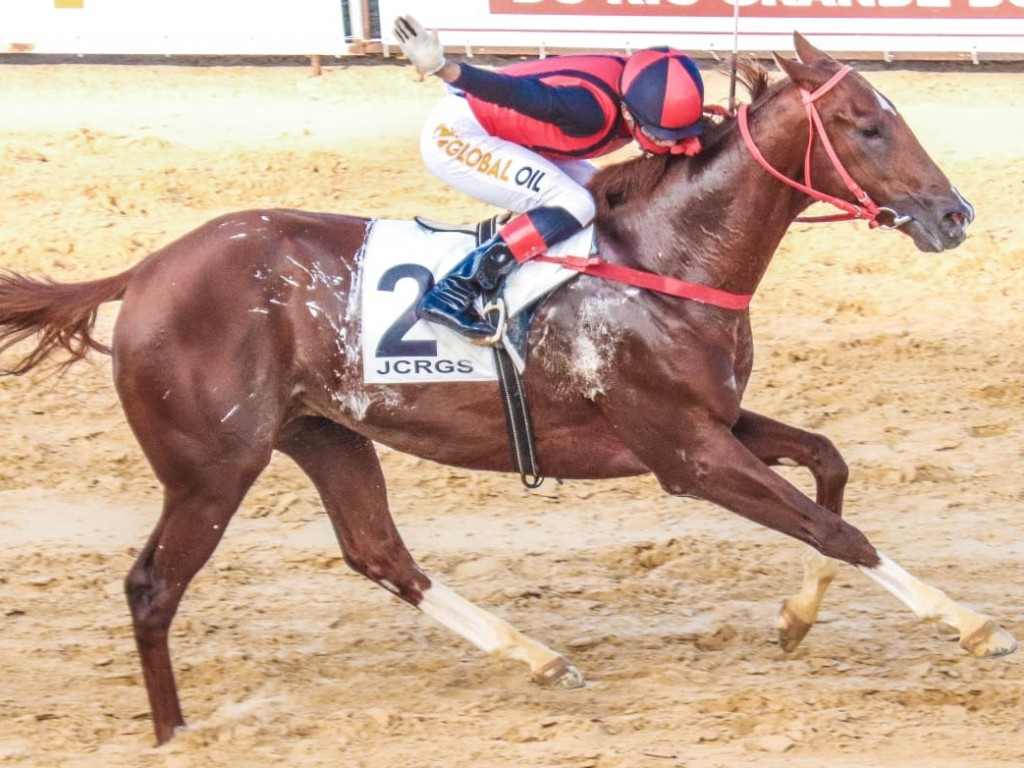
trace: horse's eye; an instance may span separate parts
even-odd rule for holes
[[[866,138],[877,138],[880,134],[880,129],[876,126],[869,126],[861,129],[861,135]]]

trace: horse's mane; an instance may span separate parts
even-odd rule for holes
[[[672,164],[683,159],[680,155],[658,155],[641,156],[606,166],[595,174],[588,186],[596,204],[597,214],[599,218],[632,199],[649,195]],[[744,58],[736,61],[736,78],[748,93],[753,104],[768,95],[774,85],[768,70],[755,60]],[[721,138],[732,130],[735,119],[735,115],[725,116],[705,116],[701,137],[702,149],[698,156],[704,163],[715,155],[723,144]]]

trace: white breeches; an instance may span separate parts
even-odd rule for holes
[[[553,161],[515,143],[490,135],[475,118],[465,98],[452,93],[445,96],[426,119],[421,135],[421,153],[427,168],[442,181],[474,198],[492,205],[519,213],[541,206],[560,207],[567,211],[583,225],[590,223],[595,213],[594,201],[585,186],[596,169],[589,161],[576,159]]]

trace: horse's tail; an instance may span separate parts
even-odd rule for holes
[[[134,267],[117,275],[93,281],[76,283],[60,283],[47,278],[35,278],[8,271],[0,271],[0,353],[33,336],[39,336],[35,347],[4,373],[10,375],[21,375],[33,369],[56,351],[62,349],[70,356],[57,367],[61,373],[93,350],[108,355],[111,349],[92,335],[100,304],[121,299],[134,272]]]

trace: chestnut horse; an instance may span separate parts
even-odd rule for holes
[[[37,335],[36,344],[12,369],[22,374],[63,348],[71,364],[93,350],[112,352],[115,385],[128,420],[165,493],[162,514],[126,579],[126,591],[158,743],[167,742],[183,721],[168,645],[168,630],[186,587],[211,555],[247,491],[278,449],[299,464],[317,488],[348,565],[488,652],[521,659],[540,684],[572,688],[583,684],[581,674],[563,657],[459,596],[417,566],[392,521],[374,442],[429,460],[476,470],[513,472],[501,403],[493,383],[367,385],[362,374],[359,283],[360,253],[373,222],[349,216],[266,209],[235,214],[209,222],[116,276],[70,285],[8,273],[0,279],[0,350]],[[811,545],[803,588],[784,603],[778,628],[783,647],[793,649],[810,627],[839,560],[857,567],[898,597],[919,617],[955,627],[965,650],[980,657],[1011,653],[1017,642],[996,624],[906,573],[840,516],[848,468],[829,440],[740,408],[753,363],[749,313],[583,275],[543,300],[531,325],[525,387],[532,410],[540,465],[550,477],[599,479],[653,473],[669,495],[699,497]],[[796,61],[775,57],[787,77],[774,84],[757,64],[744,64],[742,78],[752,98],[737,115],[710,124],[699,156],[639,158],[602,170],[591,185],[599,208],[594,230],[603,260],[739,295],[753,295],[789,225],[815,199],[827,198],[849,211],[907,234],[922,251],[940,252],[961,244],[974,213],[926,153],[895,108],[868,81],[795,35]],[[109,349],[91,334],[100,303],[122,300]],[[770,468],[781,463],[803,466],[815,477],[816,499],[810,499]]]

